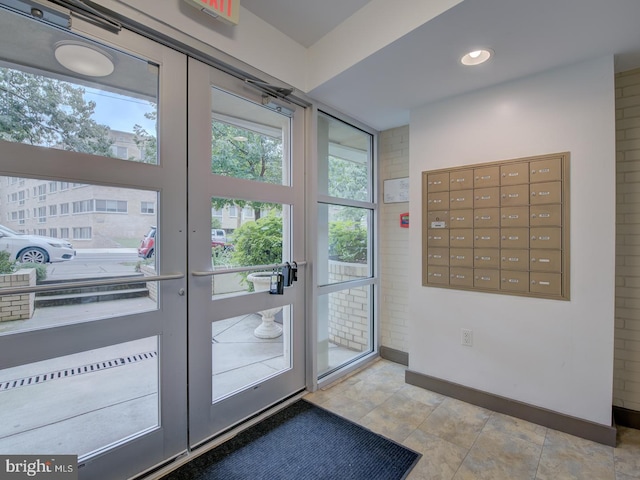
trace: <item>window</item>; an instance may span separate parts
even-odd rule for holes
[[[153,202],[149,202],[141,201],[141,213],[144,214],[154,214],[155,212],[155,203]]]
[[[228,207],[229,215],[230,218],[237,218],[237,207],[234,205],[232,205]]]
[[[46,223],[46,214],[47,208],[45,207],[38,207],[37,211],[38,223]]]
[[[54,204],[49,206],[49,216],[56,216],[57,214],[57,205]]]
[[[90,227],[74,227],[73,230],[73,239],[76,240],[90,240],[92,237],[92,228]]]
[[[127,213],[127,201],[109,200],[101,200],[97,199],[95,202],[95,212],[120,213]]]
[[[51,228],[50,227],[48,236],[53,238],[57,238],[57,229],[55,228]]]
[[[60,215],[68,215],[69,213],[69,203],[64,203],[60,204]]]
[[[25,198],[27,193],[28,195],[28,191],[24,190],[22,190],[18,192],[18,200],[20,205],[24,205],[25,203]]]
[[[60,238],[69,238],[69,228],[68,228],[62,227],[64,228],[60,228]]]
[[[42,184],[38,186],[38,201],[42,202],[46,200],[46,189],[47,185],[46,184]],[[34,191],[34,195],[35,197],[35,193]]]
[[[60,182],[60,190],[63,191],[68,190],[69,188],[69,183],[67,182]]]
[[[52,181],[54,182],[49,182],[49,193],[53,193],[57,192],[57,183],[59,182]]]
[[[79,201],[73,202],[73,213],[76,214],[81,213],[92,212],[94,209],[94,201],[92,200],[86,200],[82,201]]]
[[[123,146],[112,145],[111,148],[112,154],[117,158],[123,159],[127,159],[128,157],[128,148]]]
[[[243,218],[254,218],[254,212],[253,208],[249,207],[245,207],[242,212]]]
[[[376,207],[372,185],[374,186],[373,135],[321,112],[318,116],[318,192],[317,215],[318,252],[316,273],[318,341],[318,360],[320,378],[342,367],[347,362],[362,358],[375,350],[374,323],[376,278],[373,264],[374,226]]]
[[[47,232],[47,230],[45,229],[38,229],[37,231],[37,235],[44,236],[46,236]]]
[[[222,219],[223,215],[222,209],[218,209],[212,208],[212,217],[214,217]]]

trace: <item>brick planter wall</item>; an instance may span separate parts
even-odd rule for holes
[[[0,321],[8,321],[28,319],[33,316],[34,310],[35,293],[26,293],[28,294],[0,296]],[[4,274],[0,275],[0,289],[27,286],[36,286],[36,269],[22,269],[12,274]]]
[[[369,347],[369,310],[370,300],[368,296],[369,287],[358,287],[339,291],[329,296],[329,342],[358,351],[366,351]],[[329,277],[330,283],[342,282],[362,278],[368,276],[368,266],[362,264],[346,263],[334,261],[329,261]]]
[[[146,285],[149,292],[149,298],[154,301],[157,301],[157,296],[158,286],[157,282],[147,282]],[[141,271],[145,277],[150,276],[155,276],[156,272],[153,265],[141,265]]]

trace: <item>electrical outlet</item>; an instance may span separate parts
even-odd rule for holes
[[[465,328],[461,329],[461,344],[465,346],[472,346],[473,344],[473,331],[469,329],[463,329]]]

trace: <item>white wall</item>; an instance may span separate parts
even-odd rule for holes
[[[410,138],[411,203],[410,254],[416,261],[410,262],[410,313],[409,368],[414,371],[605,425],[611,425],[614,312],[615,232],[615,174],[614,71],[612,58],[604,58],[558,69],[450,99],[411,111]],[[560,301],[422,287],[421,279],[421,171],[546,154],[570,151],[570,203],[571,301]],[[460,345],[461,328],[473,329],[474,345],[468,348]]]
[[[409,284],[409,266],[410,258],[408,254],[409,238],[409,229],[400,227],[400,214],[409,211],[409,202],[393,203],[380,202],[380,219],[379,238],[381,267],[380,272],[380,300],[379,311],[380,345],[403,352],[408,352],[409,324],[408,288]],[[380,188],[381,196],[384,192],[384,180],[409,177],[409,125],[399,127],[381,132],[379,136],[379,154]]]

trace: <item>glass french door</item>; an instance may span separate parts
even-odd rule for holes
[[[28,9],[23,12],[0,7],[0,263],[4,268],[0,273],[0,453],[30,455],[76,454],[80,479],[129,478],[187,450],[187,382],[186,217],[186,56],[122,29],[117,35],[75,18],[73,31],[47,23],[49,10],[44,9],[44,21],[37,20]],[[143,244],[153,250],[139,251]]]
[[[195,446],[289,396],[305,388],[304,263],[304,111],[296,106],[273,98],[238,80],[195,60],[189,59],[188,186],[189,264],[189,442]],[[271,281],[276,279],[288,262],[292,266],[298,261],[297,280],[277,294],[270,294]]]

